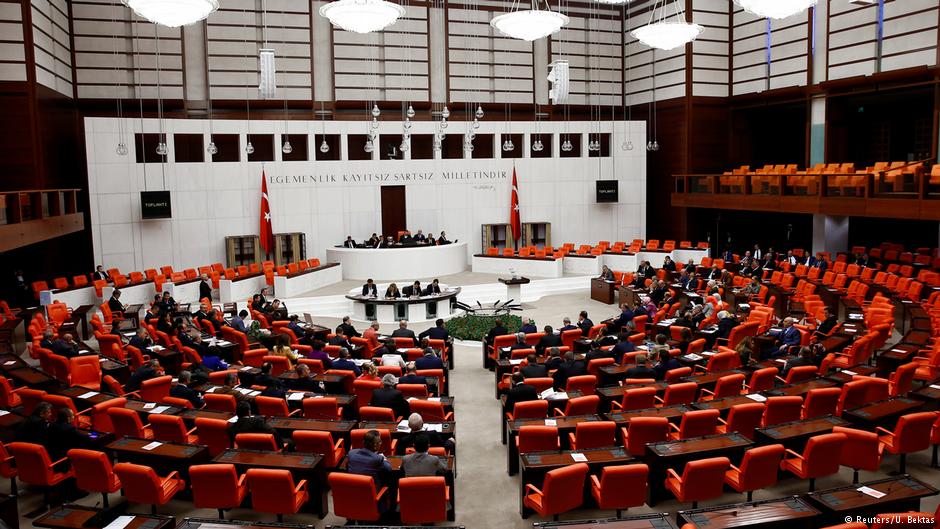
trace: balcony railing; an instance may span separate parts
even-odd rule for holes
[[[64,189],[7,191],[0,191],[0,252],[75,232],[84,229],[84,218],[79,197],[80,189]]]

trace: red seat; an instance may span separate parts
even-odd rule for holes
[[[670,433],[670,438],[675,440],[716,434],[718,422],[721,413],[717,410],[711,409],[709,410],[702,410],[690,411],[683,413],[679,427],[670,422],[670,426],[674,431]]]
[[[140,398],[149,402],[162,402],[169,394],[172,378],[169,374],[164,376],[156,377],[142,382],[139,391]]]
[[[906,454],[926,449],[930,446],[931,429],[938,416],[938,412],[920,412],[900,416],[893,432],[880,427],[875,429],[886,435],[879,435],[879,441],[886,451],[900,456],[899,473],[905,473],[906,461]]]
[[[38,444],[18,442],[13,442],[5,446],[15,461],[17,474],[21,481],[27,484],[44,488],[44,504],[49,506],[49,489],[74,476],[74,469],[63,472],[55,471],[54,466],[67,460],[67,458],[63,458],[55,462],[51,461],[45,447]]]
[[[370,405],[373,390],[383,387],[381,381],[375,380],[362,380],[358,379],[353,381],[353,391],[357,397],[356,402],[359,408]]]
[[[744,454],[740,467],[731,465],[724,478],[726,484],[738,492],[747,493],[747,501],[751,502],[753,491],[771,487],[777,482],[777,470],[785,451],[784,445],[779,444],[749,448]]]
[[[434,477],[407,477],[399,480],[398,499],[401,523],[414,525],[421,524],[428,524],[447,520],[447,509],[449,501],[449,490],[446,485],[444,477],[438,476]]]
[[[760,425],[764,413],[765,407],[763,403],[754,403],[740,404],[731,407],[726,420],[719,419],[720,423],[717,428],[717,433],[724,433],[737,432],[749,439],[753,440],[754,436],[754,432]]]
[[[229,423],[225,420],[202,417],[196,417],[195,422],[196,428],[200,444],[208,446],[209,455],[213,457],[220,454],[231,447],[231,440],[228,434],[227,429]]]
[[[800,419],[803,405],[803,399],[798,396],[779,396],[767,398],[765,411],[761,423],[761,428],[766,428],[773,425],[795,421]]]
[[[517,419],[540,418],[546,417],[549,405],[548,400],[539,400],[518,402],[514,404],[513,412],[506,412],[506,420],[513,421]]]
[[[387,487],[384,487],[376,493],[374,479],[370,476],[333,472],[328,475],[328,481],[333,497],[333,512],[336,516],[345,518],[349,521],[355,522],[362,521],[378,521],[381,515],[379,507],[379,502],[387,491]]]
[[[918,363],[910,362],[899,366],[889,379],[889,394],[892,396],[899,396],[908,393],[912,389],[915,376],[918,367]]]
[[[294,480],[289,470],[251,468],[246,471],[248,484],[252,499],[252,508],[257,511],[276,514],[279,522],[283,522],[283,514],[296,514],[308,499],[307,480],[302,480],[295,485]]]
[[[233,395],[224,394],[206,393],[203,397],[205,405],[205,409],[213,411],[226,412],[234,414],[236,410],[237,402]]]
[[[629,422],[627,427],[621,428],[623,443],[629,453],[635,456],[644,456],[646,444],[663,441],[667,440],[669,431],[669,421],[664,417],[634,417]]]
[[[415,399],[409,402],[411,412],[420,414],[425,422],[444,422],[453,420],[453,412],[445,412],[443,404],[439,401]]]
[[[584,396],[590,395],[594,395],[597,382],[597,378],[593,375],[581,375],[568,378],[565,391],[568,393],[579,392]]]
[[[267,433],[241,433],[236,435],[234,440],[236,448],[243,449],[265,451],[280,451],[275,438],[273,434]]]
[[[198,436],[194,435],[196,428],[187,430],[182,417],[173,415],[153,414],[149,418],[152,432],[155,440],[185,444],[194,444],[198,442]]]
[[[713,392],[702,388],[703,396],[699,399],[702,401],[724,398],[741,394],[744,386],[745,375],[741,374],[733,374],[720,377],[717,381]]]
[[[681,476],[671,468],[667,469],[668,476],[665,481],[665,487],[674,494],[680,502],[692,502],[692,509],[697,508],[698,502],[719,497],[721,496],[725,475],[730,466],[730,460],[725,457],[712,458],[690,461],[685,466]]]
[[[801,414],[801,419],[808,419],[828,415],[835,415],[836,410],[841,392],[841,388],[820,388],[811,390],[806,394]]]
[[[876,433],[857,429],[842,427],[833,427],[833,433],[840,433],[846,435],[846,440],[840,452],[840,465],[854,469],[853,483],[859,483],[859,469],[875,472],[879,470],[883,452],[883,448]]]
[[[616,446],[616,423],[612,421],[584,421],[577,423],[575,433],[569,433],[569,439],[572,450],[581,450],[593,448]]]
[[[143,425],[137,412],[129,409],[117,407],[112,407],[107,409],[107,413],[113,426],[116,435],[118,439],[125,437],[134,437],[144,439],[153,439],[153,433],[149,426]]]
[[[813,436],[808,440],[802,455],[788,449],[786,453],[794,457],[785,457],[780,464],[781,469],[792,473],[800,478],[809,480],[809,491],[814,492],[816,478],[830,475],[838,472],[840,464],[840,454],[848,436],[840,432]]]
[[[119,463],[114,466],[114,471],[122,482],[125,496],[128,502],[150,504],[152,513],[156,513],[157,506],[164,505],[178,492],[185,488],[185,482],[178,477],[178,472],[174,471],[165,477],[159,477],[151,467],[128,463]]]
[[[659,402],[658,407],[663,407],[681,404],[691,404],[695,399],[698,385],[692,381],[686,383],[672,384],[667,386],[666,390],[662,399],[658,397],[655,399]]]
[[[323,456],[323,465],[327,468],[337,468],[345,456],[344,439],[340,438],[334,443],[332,436],[330,432],[324,431],[302,430],[295,430],[292,436],[295,451],[303,453],[315,453]]]
[[[101,387],[101,371],[99,357],[96,355],[83,355],[69,359],[69,368],[72,385],[83,387],[96,391],[99,391]]]
[[[752,394],[773,389],[775,380],[775,379],[779,371],[776,367],[770,367],[756,370],[752,373],[749,382],[745,388],[745,392]]]
[[[591,474],[591,492],[600,509],[616,509],[618,518],[620,518],[622,510],[645,504],[648,486],[648,476],[649,470],[647,464],[632,464],[630,465],[608,466],[603,467],[600,479]]]
[[[9,478],[10,480],[10,496],[17,496],[17,487],[16,482],[17,470],[14,464],[14,460],[3,443],[0,443],[0,477]]]
[[[303,414],[305,418],[336,420],[341,419],[342,415],[342,408],[338,406],[336,397],[318,397],[316,398],[307,398],[302,401]]]
[[[389,422],[399,422],[401,418],[395,416],[393,411],[391,408],[367,406],[359,408],[359,416],[362,421]]]
[[[516,440],[518,452],[523,453],[542,451],[555,450],[559,449],[560,444],[557,427],[549,426],[522,426],[519,430],[518,435]]]
[[[584,482],[589,469],[588,465],[584,463],[578,463],[550,471],[545,475],[542,490],[531,484],[525,484],[524,507],[530,508],[543,517],[553,516],[556,521],[559,514],[580,507],[583,502],[583,495],[571,491],[582,491],[584,487]]]
[[[623,394],[622,402],[611,401],[612,411],[623,410],[633,410],[653,408],[655,406],[657,390],[652,387],[639,387],[626,390]]]
[[[17,390],[14,390],[6,377],[0,376],[0,407],[7,409],[11,409],[20,406],[21,402],[22,402]]]
[[[220,519],[224,519],[224,510],[240,507],[247,493],[247,487],[245,483],[246,475],[238,476],[234,464],[203,464],[189,467],[190,482],[192,490],[194,508],[216,508]]]
[[[275,397],[257,396],[255,399],[255,403],[258,409],[259,415],[285,417],[292,415],[299,414],[301,410],[295,410],[294,412],[290,412],[287,405],[287,401],[283,398]]]
[[[797,366],[791,368],[788,372],[786,377],[783,382],[786,384],[793,384],[808,380],[816,377],[818,368],[815,366]]]
[[[597,395],[587,395],[589,396],[577,397],[569,399],[563,413],[560,409],[555,409],[555,415],[564,416],[593,415],[597,413],[601,398]]]

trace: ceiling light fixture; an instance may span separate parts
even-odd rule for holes
[[[168,27],[178,27],[195,23],[205,19],[219,8],[219,0],[122,0],[123,4],[131,9],[139,16],[153,23]]]
[[[742,8],[747,12],[762,17],[776,19],[784,19],[800,13],[816,5],[817,0],[734,0],[734,3]]]
[[[336,0],[322,6],[319,11],[320,15],[328,19],[335,26],[348,31],[364,34],[382,30],[396,23],[399,18],[405,14],[404,8],[394,3],[383,0]]]
[[[653,48],[664,50],[671,50],[692,42],[704,31],[704,27],[698,24],[687,22],[680,16],[678,0],[672,0],[675,14],[674,19],[667,11],[669,0],[663,0],[658,17],[656,15],[660,2],[657,0],[652,11],[651,9],[649,23],[634,30],[629,34],[644,44]]]
[[[519,1],[515,0],[509,12],[495,17],[491,20],[490,25],[504,35],[509,37],[531,42],[548,36],[557,32],[569,23],[569,17],[551,10],[546,0],[544,10],[539,7],[540,0],[532,0],[532,9],[518,10]]]

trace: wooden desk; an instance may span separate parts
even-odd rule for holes
[[[393,438],[400,438],[410,433],[410,430],[398,430],[399,422],[363,421],[358,423],[358,429],[364,429],[389,430]],[[440,424],[443,430],[438,434],[445,439],[452,437],[456,434],[456,422],[452,421],[438,423],[424,423],[427,424]]]
[[[755,430],[754,440],[759,445],[763,445],[780,443],[789,449],[802,453],[804,447],[810,437],[821,434],[830,433],[835,426],[848,426],[848,422],[840,418],[829,415],[826,416],[778,424],[767,428]]]
[[[204,418],[228,421],[230,419],[235,415],[229,412],[216,411],[203,409],[184,409],[177,415],[182,417],[185,423],[188,428],[195,426],[195,422],[197,418]]]
[[[590,467],[592,472],[599,474],[601,468],[606,466],[627,464],[634,459],[623,447],[610,447],[571,451],[549,451],[525,453],[521,455],[521,466],[522,474],[520,482],[520,497],[519,502],[520,514],[524,520],[531,511],[524,506],[524,499],[526,492],[526,484],[532,484],[538,487],[542,486],[545,474],[552,470],[576,463],[573,454],[582,454],[586,459],[585,463]],[[589,486],[580,492],[586,495],[586,499],[590,497]],[[574,495],[580,491],[570,491]]]
[[[666,407],[640,409],[636,410],[629,410],[613,413],[605,413],[606,420],[614,421],[618,429],[618,436],[620,427],[627,427],[630,420],[636,417],[665,417],[671,422],[678,424],[681,420],[683,414],[694,409],[688,406],[679,404]]]
[[[668,385],[663,381],[659,381],[652,384],[634,385],[601,387],[596,389],[596,394],[601,397],[601,403],[599,411],[604,412],[612,410],[612,402],[622,403],[624,393],[631,389],[636,389],[642,387],[652,387],[656,389],[657,395],[662,396],[665,390]]]
[[[298,524],[255,522],[236,520],[227,520],[196,518],[185,518],[175,529],[217,529],[228,526],[234,529],[314,529],[316,525],[302,524]]]
[[[568,448],[568,440],[567,433],[571,433],[575,431],[578,423],[583,422],[592,422],[605,420],[599,415],[584,415],[580,416],[572,416],[551,418],[519,419],[508,423],[508,430],[507,471],[509,475],[515,475],[519,469],[519,453],[516,444],[516,438],[521,427],[526,426],[546,426],[548,421],[554,421],[554,425],[558,430],[561,446],[563,448]]]
[[[691,404],[692,408],[698,410],[716,409],[721,413],[722,417],[727,417],[732,406],[744,404],[752,404],[757,402],[746,395],[736,395],[728,397],[706,401],[695,402]]]
[[[56,379],[37,369],[32,367],[22,367],[11,369],[5,371],[6,376],[16,381],[18,386],[27,386],[36,389],[42,389],[48,391],[60,386],[60,382]]]
[[[821,512],[797,495],[793,497],[743,503],[692,510],[682,510],[677,512],[677,521],[679,525],[692,524],[697,528],[720,529],[738,527],[746,527],[754,529],[812,529],[819,526],[817,519]]]
[[[208,446],[163,442],[153,450],[146,450],[142,447],[151,444],[154,440],[125,437],[119,440],[109,443],[105,448],[114,453],[119,461],[151,466],[159,475],[164,476],[175,470],[179,472],[182,478],[188,481],[188,470],[190,466],[207,462],[209,458]]]
[[[128,399],[124,407],[135,411],[141,415],[142,421],[146,423],[150,414],[156,413],[155,410],[163,408],[167,408],[159,413],[167,415],[179,415],[183,410],[183,408],[157,403],[153,403],[132,399]]]
[[[592,520],[578,520],[555,522],[533,522],[534,529],[676,529],[676,525],[672,522],[668,513],[656,513],[624,516],[620,518],[616,518]]]
[[[21,424],[25,421],[25,417],[17,413],[6,410],[3,410],[4,414],[0,415],[0,442],[7,443],[15,441],[17,431]]]
[[[909,393],[909,396],[924,401],[928,410],[937,410],[940,403],[940,381],[933,381],[933,382]]]
[[[811,390],[838,386],[838,383],[830,379],[824,378],[816,378],[796,383],[776,387],[765,392],[766,396],[803,396]]]
[[[610,304],[614,304],[615,289],[617,285],[614,281],[608,281],[597,278],[591,278],[591,299],[603,303]]]
[[[119,513],[114,511],[110,516],[94,518],[102,512],[96,508],[79,505],[67,504],[55,508],[32,521],[34,526],[43,528],[64,529],[101,529],[114,520]],[[126,529],[174,529],[176,519],[172,516],[166,516],[143,514],[127,514],[135,518],[126,527]]]
[[[915,355],[921,346],[913,344],[898,343],[890,348],[879,353],[875,358],[876,364],[880,373],[886,375],[893,372],[902,364],[909,362],[911,357]]]
[[[902,475],[853,485],[849,485],[811,493],[806,496],[809,502],[818,507],[823,513],[820,521],[822,526],[844,522],[846,516],[872,516],[882,513],[920,511],[920,498],[937,495],[937,489],[908,475]],[[862,485],[886,494],[879,499],[858,491]]]
[[[321,462],[323,458],[317,454],[308,454],[272,452],[238,449],[229,449],[214,458],[213,463],[229,463],[235,465],[239,475],[251,468],[285,469],[291,471],[295,482],[305,478],[308,482],[308,492],[310,498],[303,511],[316,513],[321,519],[325,517],[328,510],[328,504],[325,469]]]
[[[652,506],[664,499],[672,497],[664,485],[668,468],[672,468],[681,475],[685,465],[689,461],[721,456],[728,457],[733,464],[739,464],[745,450],[753,445],[752,441],[737,433],[731,433],[691,438],[680,440],[646,444],[646,457],[650,470],[648,481],[650,486],[648,505]]]
[[[281,434],[286,439],[290,439],[295,431],[325,431],[330,433],[334,441],[340,439],[344,439],[348,450],[350,439],[350,431],[356,427],[357,422],[349,420],[338,420],[312,419],[301,417],[267,417],[267,423]]]
[[[91,407],[105,401],[116,398],[117,396],[106,392],[94,391],[83,387],[74,386],[55,390],[54,393],[72,398],[76,408],[80,411]],[[84,395],[88,395],[91,393],[96,393],[87,397],[81,397]]]
[[[869,376],[877,374],[878,370],[876,367],[864,365],[857,365],[851,367],[851,368],[831,373],[824,377],[834,381],[841,385],[853,380],[854,375]]]
[[[867,404],[863,406],[842,412],[842,417],[857,425],[862,425],[873,431],[877,425],[890,430],[893,429],[899,417],[906,414],[919,411],[925,405],[922,400],[903,397],[896,397]]]

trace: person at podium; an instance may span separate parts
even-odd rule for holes
[[[377,287],[374,282],[370,277],[362,287],[361,294],[362,296],[373,297],[377,297]]]
[[[423,295],[435,295],[441,293],[441,289],[439,284],[439,280],[435,278],[424,290]]]
[[[405,231],[400,237],[398,242],[403,245],[414,244],[415,240],[408,231]]]
[[[446,239],[445,231],[441,231],[440,235],[437,240],[437,244],[440,245],[450,244],[450,241]]]
[[[418,244],[425,244],[427,241],[427,236],[424,235],[422,230],[419,229],[413,237],[413,242],[417,243]]]
[[[422,294],[422,289],[419,281],[416,280],[412,285],[404,287],[402,291],[403,296],[408,297],[418,297]]]
[[[603,265],[601,273],[599,279],[606,281],[614,281],[614,276],[613,272],[607,265]]]
[[[387,288],[385,294],[385,298],[398,298],[402,297],[402,294],[395,283],[391,283]]]

